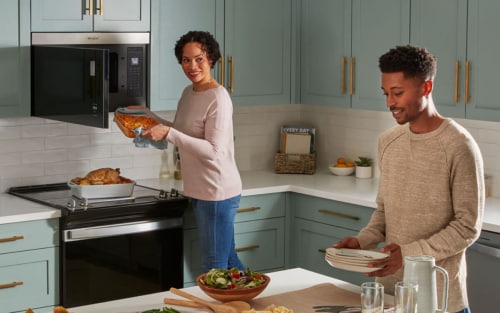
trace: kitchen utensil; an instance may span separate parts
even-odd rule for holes
[[[187,300],[168,298],[164,298],[164,303],[167,304],[182,306],[201,308],[202,307],[206,307],[206,306],[193,301]],[[242,301],[228,301],[230,302],[225,302],[222,304],[234,307],[238,312],[239,312],[252,309],[249,303]]]
[[[431,256],[421,255],[423,256],[406,256],[404,262],[404,271],[403,282],[414,282],[418,284],[417,308],[419,312],[436,313],[446,312],[448,295],[448,275],[447,271],[440,267],[435,265],[435,259]],[[436,272],[440,272],[443,276],[444,280],[444,286],[442,296],[442,308],[438,308],[436,280]]]
[[[381,283],[373,282],[366,282],[361,285],[362,290],[361,291],[361,313],[384,313],[384,287]]]
[[[417,302],[418,288],[418,284],[413,282],[408,282],[400,281],[395,284],[395,313],[417,313]]]
[[[235,307],[224,304],[216,304],[209,302],[190,294],[172,287],[170,289],[171,294],[172,293],[178,295],[198,303],[206,306],[210,308],[213,312],[218,313],[238,313],[241,311],[238,311]]]

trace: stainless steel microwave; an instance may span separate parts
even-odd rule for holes
[[[31,115],[39,117],[95,127],[108,128],[108,113],[113,112],[116,108],[132,105],[147,105],[148,81],[148,58],[150,37],[149,33],[32,33],[31,48],[31,86],[32,90]]]

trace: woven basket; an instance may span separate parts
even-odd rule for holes
[[[275,153],[275,172],[281,174],[314,174],[315,170],[315,154],[291,154]]]

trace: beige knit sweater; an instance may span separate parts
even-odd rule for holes
[[[395,243],[401,246],[403,256],[416,255],[432,255],[436,260],[436,264],[446,269],[449,275],[448,312],[456,312],[468,306],[466,282],[466,269],[465,250],[479,237],[484,209],[484,178],[482,157],[479,148],[470,134],[453,120],[447,118],[437,130],[423,134],[415,134],[410,131],[408,124],[395,126],[384,133],[379,139],[378,156],[380,171],[380,182],[376,208],[368,225],[360,232],[358,239],[363,249],[374,248],[379,242]],[[403,268],[395,274],[379,278],[389,293],[393,292],[395,282],[403,279]],[[442,293],[443,283],[440,275],[438,275],[438,299]]]

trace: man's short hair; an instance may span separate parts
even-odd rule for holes
[[[386,73],[403,72],[405,78],[420,78],[422,81],[433,80],[436,74],[437,68],[437,58],[425,48],[411,45],[406,45],[404,46],[398,46],[389,50],[379,58],[379,67],[382,73]]]

